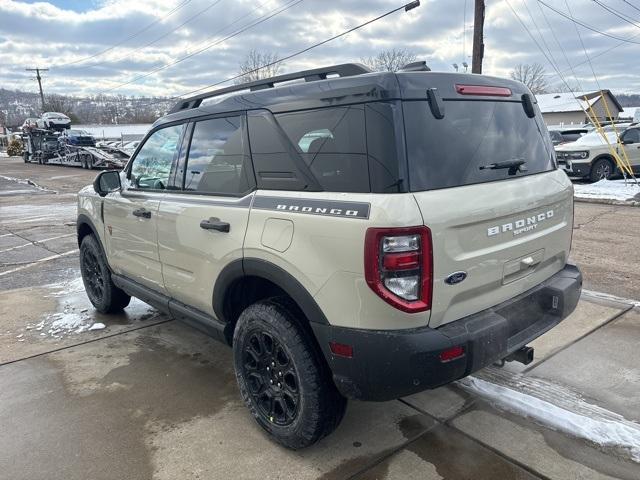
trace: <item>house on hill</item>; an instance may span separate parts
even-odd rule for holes
[[[583,124],[589,122],[588,116],[586,115],[585,110],[591,114],[590,106],[593,109],[599,121],[616,120],[623,108],[609,89],[589,92],[558,93],[542,94],[536,95],[537,100],[544,119],[547,125],[560,125]],[[603,98],[605,99],[610,113],[610,119],[604,103]]]

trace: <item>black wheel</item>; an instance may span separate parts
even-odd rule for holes
[[[89,156],[86,160],[87,168],[89,169],[93,169],[94,167],[93,161],[93,157]]]
[[[590,172],[590,178],[591,182],[595,182],[599,181],[603,179],[610,179],[613,174],[613,165],[611,161],[607,159],[600,159],[593,163]]]
[[[28,152],[24,151],[26,152],[23,152],[23,157],[24,163],[28,163],[29,161],[29,156]]]
[[[233,345],[236,376],[242,397],[257,423],[278,442],[291,449],[303,448],[313,444],[334,430],[343,418],[347,402],[335,388],[329,371],[308,333],[303,330],[295,320],[295,309],[291,308],[284,299],[270,299],[249,306],[240,316],[234,334]]]
[[[121,311],[129,304],[131,297],[113,284],[108,266],[101,248],[97,241],[93,235],[88,235],[82,239],[80,250],[80,260],[81,272],[85,289],[90,301],[99,312],[104,313],[112,313]]]

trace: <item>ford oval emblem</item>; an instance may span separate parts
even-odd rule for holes
[[[452,285],[457,284],[465,280],[467,276],[467,273],[463,271],[459,271],[451,274],[445,279],[445,283]]]

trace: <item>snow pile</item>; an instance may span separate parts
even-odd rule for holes
[[[626,185],[624,180],[603,180],[590,184],[574,184],[574,197],[580,199],[592,199],[609,200],[621,202],[626,202],[634,200],[640,201],[640,186],[636,185],[635,180],[627,180]]]
[[[562,408],[545,400],[499,385],[474,377],[468,377],[458,382],[462,387],[503,407],[508,410],[532,419],[559,431],[584,439],[604,447],[621,448],[629,452],[634,461],[640,463],[640,425],[634,422],[629,421],[617,414],[582,401],[575,410],[584,412],[584,414]]]
[[[77,271],[71,271],[70,275],[75,278],[67,281],[48,285],[51,292],[47,297],[58,298],[58,312],[50,314],[38,323],[34,324],[27,324],[26,330],[32,330],[44,337],[49,336],[56,339],[73,334],[105,329],[106,327],[103,323],[95,322],[94,312],[88,308],[84,296],[80,301],[78,295],[84,291],[84,284]]]

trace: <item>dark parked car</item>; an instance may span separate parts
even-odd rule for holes
[[[60,138],[60,141],[68,145],[77,146],[88,146],[95,147],[96,145],[95,138],[90,134],[84,130],[70,129],[63,133]]]

